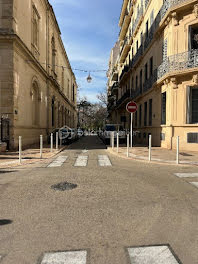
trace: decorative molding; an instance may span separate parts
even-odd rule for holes
[[[179,25],[179,20],[176,12],[173,12],[172,15],[173,25],[175,26]]]
[[[196,85],[198,85],[198,74],[194,74],[196,75],[193,75],[193,83]]]
[[[174,77],[169,80],[171,81],[173,85],[173,89],[177,89],[178,87],[178,83],[176,78]]]
[[[195,4],[194,6],[193,13],[194,13],[196,18],[198,18],[198,4]]]

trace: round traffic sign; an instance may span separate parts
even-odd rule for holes
[[[137,107],[138,108],[136,103],[132,101],[130,102],[126,105],[126,110],[130,113],[135,113],[137,111]]]

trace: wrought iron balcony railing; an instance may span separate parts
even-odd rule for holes
[[[143,52],[143,45],[141,45],[136,53],[132,59],[130,63],[130,66],[131,68],[134,67],[134,66],[141,56],[142,56]]]
[[[143,91],[145,92],[152,88],[153,84],[157,81],[157,69],[155,69],[152,75],[147,79],[143,85]]]
[[[120,76],[120,80],[123,78],[124,74],[128,72],[129,68],[128,64],[127,66],[126,64],[122,70],[122,72]]]
[[[198,50],[191,50],[189,51],[173,55],[166,58],[158,68],[157,73],[157,78],[159,79],[169,72],[180,71],[191,68],[195,68],[198,67]]]
[[[132,34],[135,32],[138,25],[141,17],[142,17],[143,13],[143,5],[141,5],[140,9],[138,11],[137,16],[132,27]]]

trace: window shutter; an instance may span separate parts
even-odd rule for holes
[[[186,93],[187,98],[185,99],[187,100],[186,104],[186,108],[187,124],[191,124],[192,123],[192,119],[191,106],[191,87],[189,86],[187,86]]]

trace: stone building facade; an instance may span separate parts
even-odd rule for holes
[[[120,30],[119,38],[120,44],[119,65],[117,70],[118,78],[118,82],[109,87],[109,92],[115,96],[114,101],[110,100],[108,110],[112,123],[122,123],[125,128],[130,128],[130,116],[126,111],[126,103],[133,100],[138,104],[138,110],[134,116],[134,129],[139,132],[135,138],[135,143],[148,144],[148,137],[151,133],[153,146],[161,146],[169,149],[176,148],[176,137],[180,136],[180,145],[182,150],[193,150],[198,151],[198,0],[124,0],[123,3],[119,22]]]
[[[77,127],[77,104],[76,100],[77,92],[77,86],[75,76],[70,65],[61,37],[61,33],[54,13],[52,7],[47,0],[0,0],[0,99],[0,114],[2,118],[9,121],[9,142],[10,148],[16,148],[18,145],[18,136],[23,136],[23,145],[28,145],[39,141],[39,136],[41,133],[45,137],[54,129],[66,125],[73,127]]]

